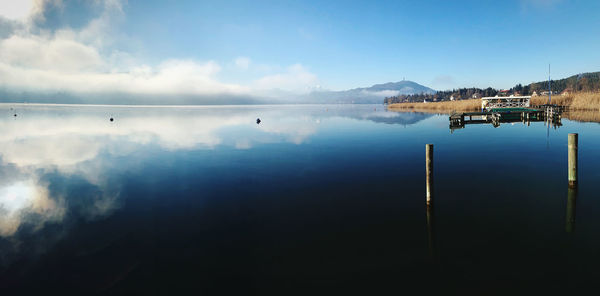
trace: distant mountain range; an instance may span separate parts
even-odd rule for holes
[[[444,91],[438,91],[409,80],[403,80],[398,82],[391,82],[364,87],[340,91],[322,90],[314,90],[308,93],[300,95],[281,90],[266,90],[262,93],[257,91],[244,94],[184,95],[176,94],[136,94],[115,92],[91,93],[75,93],[60,91],[37,92],[33,91],[12,91],[0,86],[0,103],[11,103],[9,102],[84,104],[180,105],[232,105],[239,104],[243,105],[264,104],[351,104],[368,104],[395,103],[409,101],[435,100],[440,101],[448,100],[452,97],[456,99],[469,99],[475,94],[482,96],[494,96],[499,90],[489,87],[485,89],[475,88],[463,88]],[[565,79],[551,80],[552,92],[573,91],[600,91],[600,72],[576,74]],[[541,81],[525,85],[518,84],[509,90],[510,93],[518,93],[524,95],[531,95],[535,90],[538,94],[548,90],[548,81]]]
[[[370,103],[374,103],[378,104],[382,102],[385,97],[401,95],[424,94],[433,94],[437,92],[429,87],[424,86],[412,81],[405,80],[397,82],[390,82],[381,84],[377,84],[370,87],[353,89],[341,91],[314,91],[306,95],[300,97],[297,101],[304,103],[355,103],[359,104]]]
[[[334,104],[341,103],[346,104],[350,103],[361,104],[381,104],[386,97],[415,94],[433,94],[437,92],[430,88],[408,80],[396,82],[390,82],[366,87],[340,91],[316,90],[306,94],[298,95],[283,91],[270,90],[269,96],[258,93],[242,95],[227,94],[213,95],[181,95],[113,93],[86,93],[10,91],[0,87],[0,102],[6,103],[10,102],[82,104],[104,104],[181,105],[213,105],[224,104],[228,105],[239,104],[285,104],[289,103],[302,104]]]

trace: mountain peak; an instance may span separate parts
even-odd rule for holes
[[[396,82],[389,82],[381,84],[376,84],[372,86],[363,88],[358,88],[341,91],[312,91],[305,100],[309,102],[324,103],[381,103],[384,97],[387,97],[402,94],[406,95],[413,94],[419,94],[423,93],[430,94],[436,93],[436,91],[430,88],[409,80],[404,80]]]
[[[412,89],[415,91],[411,93],[435,93],[436,91],[430,88],[409,80],[403,80],[396,82],[389,82],[381,84],[376,84],[370,87],[363,89],[370,91],[383,91],[387,90],[408,91]],[[403,94],[411,94],[409,93],[400,93]]]

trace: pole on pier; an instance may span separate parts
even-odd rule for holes
[[[577,182],[578,176],[577,172],[578,168],[578,133],[570,133],[568,136],[568,178],[569,188],[577,188]]]
[[[549,66],[549,77],[548,81],[549,91],[548,106],[551,102],[551,93],[552,95],[551,86],[550,71],[550,63]]]
[[[576,207],[577,193],[577,188],[569,188],[568,191],[567,207],[566,208],[567,212],[566,213],[566,233],[570,233],[574,232],[575,228]]]
[[[433,144],[426,144],[426,199],[427,207],[431,207],[433,204]]]

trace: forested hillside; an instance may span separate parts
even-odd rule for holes
[[[393,103],[410,102],[437,101],[460,100],[490,96],[494,96],[502,91],[489,87],[485,89],[475,88],[463,88],[443,91],[439,91],[434,94],[423,94],[401,95],[384,98],[384,102],[389,104]],[[584,73],[558,80],[550,80],[551,88],[553,93],[560,93],[564,91],[573,92],[585,92],[600,91],[600,72],[594,72],[590,73]],[[539,95],[547,93],[548,89],[548,81],[542,81],[526,85],[518,84],[508,90],[503,91],[504,94],[511,95],[531,95],[535,92]]]

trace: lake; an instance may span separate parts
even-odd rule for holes
[[[75,294],[235,294],[239,295],[340,294],[350,292],[369,294],[401,294],[418,287],[420,293],[507,294],[573,291],[594,286],[600,271],[600,200],[594,186],[600,181],[600,124],[563,120],[560,128],[547,127],[542,121],[530,124],[474,125],[450,133],[448,115],[388,112],[383,105],[345,105],[150,107],[18,105],[0,105],[0,290],[11,293],[64,292]],[[567,134],[579,133],[579,190],[567,190]],[[425,146],[434,143],[434,207],[428,218],[425,203]]]

